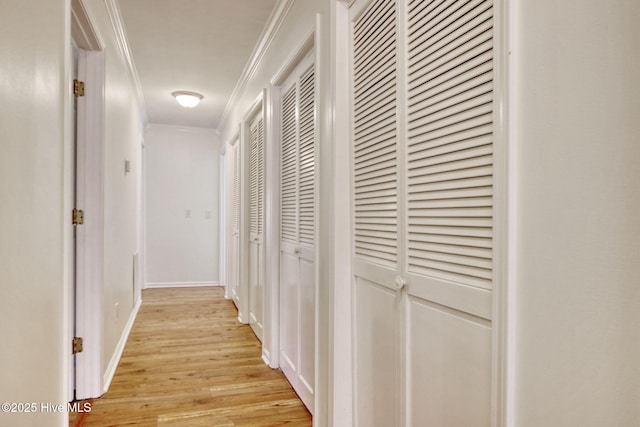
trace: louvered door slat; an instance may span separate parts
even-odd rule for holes
[[[473,29],[492,17],[491,13],[486,13],[491,6],[491,4],[483,0],[475,0],[458,3],[463,4],[460,8],[451,7],[425,25],[413,29],[408,36],[410,50],[418,45],[422,48],[420,54],[430,54],[436,51],[445,51],[442,46],[447,45],[454,47],[457,43],[462,42],[468,37],[467,32],[473,32]]]
[[[470,91],[472,98],[468,98],[453,105],[449,105],[448,100],[441,102],[440,105],[436,105],[424,111],[416,112],[413,116],[414,118],[410,125],[410,131],[412,135],[416,128],[423,128],[433,122],[432,128],[439,128],[464,121],[475,117],[492,112],[492,93],[490,92],[476,96],[474,91]]]
[[[417,244],[423,243],[428,244],[440,244],[457,246],[462,247],[491,249],[491,242],[486,239],[472,236],[458,236],[448,235],[430,234],[424,233],[426,234],[417,234],[414,241]]]
[[[372,139],[384,136],[387,141],[395,141],[396,137],[395,131],[396,129],[396,119],[394,115],[390,114],[388,117],[373,125],[369,128],[356,135],[357,141],[355,145],[356,149],[362,148],[362,146],[369,143]]]
[[[491,69],[491,63],[486,63],[478,67],[468,70],[439,84],[433,84],[434,81],[415,87],[410,96],[408,106],[410,112],[427,108],[445,99],[453,97],[470,89],[492,81],[493,77]]]
[[[377,56],[377,61],[368,61],[364,60],[360,61],[356,57],[355,77],[364,80],[370,78],[371,76],[379,74],[378,71],[385,69],[395,57],[395,38],[393,33],[383,35],[384,39],[382,43],[376,43],[372,40],[368,41],[368,45],[363,45],[363,49],[370,51],[366,53],[362,53],[362,58],[366,58],[366,55],[374,51]],[[391,22],[387,28],[382,28],[379,30],[384,31],[393,26]],[[356,86],[360,90],[363,86]],[[376,36],[377,38],[381,36]]]
[[[371,35],[379,28],[381,24],[385,22],[388,17],[391,16],[390,11],[395,8],[395,1],[391,2],[383,1],[376,1],[371,4],[366,13],[361,16],[354,29],[354,46],[359,43],[363,43],[363,40],[370,39]],[[354,56],[358,56],[358,51],[354,52]]]
[[[437,79],[437,77],[453,72],[454,76],[458,72],[473,68],[487,61],[491,60],[492,38],[492,33],[488,31],[482,34],[482,40],[473,39],[436,60],[432,61],[427,58],[415,63],[415,65],[409,69],[411,83],[425,83],[431,81],[435,84],[440,83],[442,79]]]
[[[493,88],[492,81],[492,75],[489,73],[485,73],[468,82],[463,85],[453,87],[438,94],[438,95],[427,98],[423,98],[417,97],[412,99],[413,103],[409,109],[410,113],[420,112],[424,116],[430,115],[439,112],[443,112],[447,109],[457,105],[462,105],[467,100],[488,95],[490,96]]]
[[[483,288],[490,288],[492,273],[493,177],[492,117],[493,109],[492,41],[493,37],[491,1],[476,0],[467,2],[446,1],[424,7],[416,1],[410,1],[408,37],[408,147],[407,151],[408,255],[409,270],[416,274]]]
[[[378,91],[371,92],[361,91],[358,97],[354,99],[354,105],[360,108],[366,103],[368,104],[372,103],[375,104],[381,100],[388,99],[389,96],[395,95],[395,87],[396,83],[395,79],[396,75],[392,67],[390,67],[385,75],[381,76],[377,83],[379,88]]]
[[[379,177],[380,179],[384,179],[384,181],[378,184],[372,185],[367,185],[366,187],[360,188],[355,192],[355,197],[356,205],[369,202],[374,203],[385,203],[389,208],[393,208],[397,196],[395,175],[390,175],[383,177]]]
[[[466,148],[458,151],[442,153],[442,151],[449,147],[437,147],[439,150],[425,150],[424,152],[415,152],[413,156],[416,164],[412,166],[410,177],[438,174],[457,170],[475,168],[489,164],[490,165],[492,161],[491,156],[493,149],[489,143],[488,145],[479,145],[475,147]],[[419,169],[428,166],[434,166],[426,170]],[[425,156],[432,155],[429,157],[419,157],[424,153]],[[439,154],[432,154],[434,151]]]
[[[257,234],[258,230],[259,215],[258,212],[259,208],[258,201],[259,196],[258,191],[259,182],[258,177],[258,165],[259,161],[258,156],[258,128],[256,122],[250,124],[249,151],[250,151],[249,166],[249,190],[249,229],[250,233]]]
[[[429,25],[433,20],[455,6],[459,6],[462,2],[462,0],[455,1],[432,1],[428,2],[422,1],[413,1],[409,2],[409,27],[414,28]]]
[[[298,228],[297,219],[298,212],[297,205],[297,142],[296,119],[296,96],[297,98],[296,86],[294,85],[283,95],[282,102],[281,135],[282,152],[281,163],[281,239],[286,242],[297,243]]]
[[[378,264],[394,266],[397,261],[397,196],[396,169],[397,165],[396,148],[396,70],[397,30],[395,1],[374,1],[355,24],[354,35],[354,178],[356,203],[355,216],[355,250],[356,256]],[[374,241],[370,237],[372,232],[376,236]]]
[[[479,123],[476,117],[473,124],[468,124],[467,129],[458,132],[450,133],[450,129],[440,129],[437,133],[433,132],[425,132],[421,129],[414,133],[414,136],[410,140],[412,144],[410,148],[409,155],[426,150],[439,150],[434,152],[439,154],[443,154],[451,150],[447,147],[451,144],[457,144],[457,150],[460,150],[485,145],[492,142],[492,123]]]
[[[300,77],[300,156],[299,164],[300,186],[299,202],[300,206],[300,231],[299,240],[302,245],[313,246],[315,239],[315,155],[315,125],[314,121],[315,115],[315,71],[313,66]]]
[[[378,127],[372,126],[381,122],[381,120],[392,118],[395,113],[395,100],[392,98],[385,102],[375,105],[370,106],[368,109],[360,111],[361,117],[356,120],[354,124],[355,134],[359,136],[364,134],[368,134],[372,130],[376,129]]]
[[[265,151],[264,120],[261,115],[257,122],[257,163],[258,161],[257,169],[257,211],[257,232],[259,236],[262,236],[264,227],[264,153]]]

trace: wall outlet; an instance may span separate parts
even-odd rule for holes
[[[116,302],[115,305],[115,320],[117,321],[119,318],[119,302]]]
[[[191,209],[185,209],[185,218],[189,219],[190,218],[192,217],[192,213]]]

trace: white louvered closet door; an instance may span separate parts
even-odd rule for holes
[[[262,341],[264,320],[263,316],[264,292],[264,246],[263,241],[264,217],[264,121],[261,113],[251,121],[249,128],[249,252],[249,323],[257,337]]]
[[[229,147],[230,171],[231,171],[230,188],[231,192],[230,197],[230,205],[231,209],[230,216],[231,234],[228,240],[229,244],[228,265],[228,286],[230,286],[230,296],[238,308],[239,302],[239,291],[240,283],[239,278],[240,272],[239,268],[240,264],[239,260],[240,256],[240,242],[239,238],[240,232],[240,154],[239,139],[236,138]]]
[[[293,70],[281,89],[281,222],[280,263],[281,278],[280,295],[280,364],[285,375],[309,410],[313,413],[315,332],[315,72],[311,54]]]
[[[491,330],[493,217],[493,11],[491,1],[475,0],[464,1],[374,0],[352,4],[353,129],[355,320],[355,353],[356,417],[358,426],[487,426],[491,424],[492,334]]]

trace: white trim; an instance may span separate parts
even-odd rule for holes
[[[266,134],[265,167],[266,165],[265,187],[273,191],[265,191],[265,247],[269,247],[265,259],[265,317],[264,321],[266,337],[263,341],[263,358],[266,351],[270,351],[269,366],[274,369],[279,367],[279,349],[280,337],[279,328],[280,306],[279,302],[280,282],[280,259],[279,255],[280,223],[280,142],[279,134],[280,130],[280,108],[274,107],[280,104],[280,93],[270,84],[268,90],[268,100],[266,114],[266,121],[270,123],[269,130]]]
[[[333,324],[328,341],[333,345],[328,367],[328,426],[347,427],[355,425],[353,419],[353,401],[352,328],[351,316],[352,298],[351,288],[352,272],[351,256],[352,252],[350,198],[351,181],[350,166],[350,145],[342,142],[350,140],[349,63],[349,13],[348,4],[341,0],[332,1],[331,56],[333,62],[331,72],[331,91],[333,111],[333,132],[331,136],[332,164],[331,198],[333,223],[331,233],[328,237],[332,246],[332,260],[329,284],[332,295],[329,308],[329,314]]]
[[[131,81],[135,90],[135,93],[143,123],[143,127],[149,121],[142,87],[129,45],[118,2],[117,0],[103,0],[110,19],[120,53],[127,67]]]
[[[295,0],[279,0],[272,13],[251,55],[249,60],[245,66],[224,110],[221,117],[218,125],[218,129],[225,129],[224,125],[229,118],[229,115],[238,102],[238,98],[261,63],[265,54],[279,30]]]
[[[280,277],[279,267],[280,261],[279,253],[280,227],[280,140],[279,135],[280,109],[275,106],[280,104],[280,97],[278,91],[270,84],[267,89],[267,101],[265,107],[265,122],[268,126],[265,135],[265,225],[265,234],[264,239],[266,251],[265,258],[264,326],[263,349],[263,359],[270,367],[275,369],[279,367],[279,318],[280,310],[279,299]]]
[[[201,133],[211,133],[217,135],[219,134],[218,130],[214,128],[200,127],[194,126],[176,125],[160,123],[155,123],[146,123],[145,129],[156,128],[165,128],[173,130],[182,132]]]
[[[197,281],[193,282],[157,282],[147,283],[145,289],[154,288],[160,288],[183,287],[214,287],[223,286],[217,281],[210,282],[208,281]]]
[[[227,266],[227,241],[228,237],[227,233],[228,225],[228,203],[226,189],[227,181],[226,148],[226,144],[222,143],[218,163],[219,167],[218,176],[219,174],[218,197],[219,214],[218,233],[219,251],[218,264],[220,283],[225,289],[225,298],[228,294]]]
[[[245,114],[243,118],[243,126],[247,128],[251,125],[249,122],[263,111],[263,105],[265,98],[265,89],[259,91],[258,95]]]
[[[515,70],[516,58],[512,53],[511,47],[518,44],[516,38],[518,34],[514,27],[516,23],[516,10],[518,3],[511,0],[502,0],[503,6],[501,12],[503,27],[501,31],[504,43],[501,49],[504,59],[504,68],[503,85],[507,88],[503,94],[504,99],[504,119],[508,169],[506,173],[508,181],[506,209],[507,227],[506,247],[503,253],[508,258],[505,262],[507,270],[505,288],[506,294],[503,298],[504,319],[503,326],[504,335],[503,388],[503,427],[515,427],[516,423],[516,360],[517,344],[516,339],[517,317],[517,277],[518,259],[516,254],[517,242],[518,195],[517,191],[518,175],[518,155],[515,131],[518,127],[517,123],[517,116],[514,112],[517,94],[512,83],[512,77],[519,73]]]
[[[313,407],[313,422],[315,426],[329,425],[331,421],[330,408],[332,379],[330,377],[333,367],[332,359],[333,353],[333,287],[323,285],[331,282],[333,265],[331,241],[329,239],[333,232],[334,222],[332,207],[333,154],[332,150],[333,120],[334,107],[330,93],[330,81],[331,75],[324,60],[330,50],[330,45],[325,43],[321,14],[316,14],[314,55],[315,69],[315,101],[316,105],[315,120],[315,162],[316,166],[315,183],[315,215],[316,221],[315,240],[316,244],[314,257],[315,267],[315,335]]]
[[[139,298],[135,304],[132,310],[119,341],[118,342],[114,352],[105,372],[103,378],[103,385],[102,394],[106,393],[108,390],[119,363],[127,341],[141,305],[143,299]]]
[[[263,344],[263,349],[261,358],[266,365],[271,367],[272,363],[270,359],[270,354],[268,350],[266,349],[264,345]]]
[[[73,39],[78,47],[85,50],[101,51],[104,50],[105,45],[101,38],[95,29],[96,27],[87,12],[82,0],[72,0],[71,5],[71,34]]]
[[[513,408],[509,395],[513,393],[513,375],[510,371],[513,361],[515,341],[513,335],[513,314],[514,298],[513,258],[511,254],[513,232],[512,227],[515,196],[513,183],[512,156],[509,120],[509,104],[510,100],[509,81],[509,31],[508,0],[494,1],[494,142],[494,263],[493,267],[494,273],[492,328],[492,427],[504,427],[508,425],[508,417]]]
[[[69,345],[73,336],[75,308],[73,303],[74,293],[74,244],[73,229],[67,215],[71,212],[74,194],[73,169],[74,155],[73,102],[72,88],[75,75],[73,61],[73,42],[70,31],[65,31],[63,37],[61,72],[59,76],[59,101],[63,114],[61,118],[62,132],[62,183],[61,218],[60,229],[62,233],[62,266],[61,301],[51,302],[54,304],[61,303],[62,313],[61,326],[61,341],[59,345],[52,347],[50,351],[55,351],[55,357],[59,358],[60,364],[56,364],[53,369],[57,369],[61,375],[57,397],[62,398],[73,399],[75,378],[74,359],[69,350]],[[71,27],[71,9],[69,3],[65,3],[63,13],[65,28]],[[68,425],[69,414],[65,411],[60,422],[64,425]]]
[[[317,30],[317,28],[312,29],[303,40],[303,41],[287,59],[282,66],[270,80],[270,84],[273,86],[282,86],[287,78],[290,76],[293,71],[298,65],[307,55],[310,52],[314,49]]]

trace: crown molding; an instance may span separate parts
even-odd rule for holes
[[[279,0],[270,17],[260,37],[249,58],[222,114],[217,129],[224,129],[225,124],[233,108],[238,103],[238,98],[262,61],[265,54],[293,5],[294,0]]]
[[[141,83],[139,77],[132,55],[129,45],[119,6],[118,0],[103,0],[115,35],[118,48],[123,58],[128,69],[132,84],[134,88],[139,107],[140,113],[143,120],[143,128],[149,121],[147,110]]]
[[[177,125],[168,124],[164,123],[155,123],[147,123],[145,129],[148,130],[156,128],[163,128],[181,132],[198,133],[210,134],[215,135],[219,135],[218,129],[213,128],[209,128],[193,126]]]

